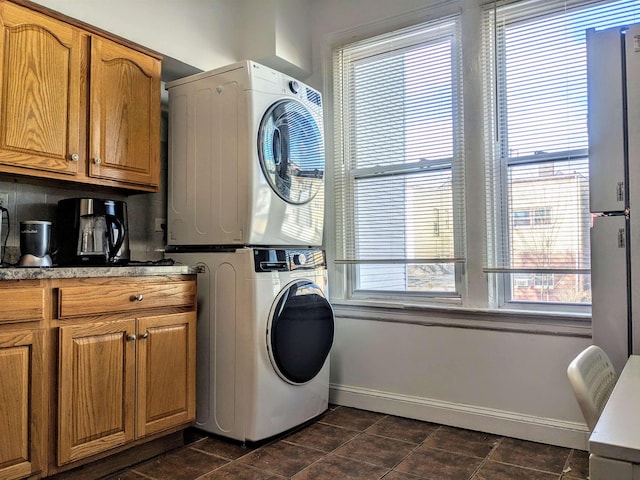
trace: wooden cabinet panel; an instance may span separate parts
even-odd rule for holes
[[[195,419],[195,351],[196,312],[190,312],[179,314],[138,318],[137,351],[138,370],[136,391],[137,405],[137,421],[136,436],[140,437],[178,425],[186,423]]]
[[[0,478],[7,480],[23,478],[41,471],[44,434],[42,430],[44,419],[43,373],[44,351],[43,342],[44,330],[27,330],[0,334],[0,418]]]
[[[45,303],[45,290],[41,287],[20,287],[16,288],[0,288],[0,305],[2,305],[2,309],[0,309],[0,324],[7,323],[29,321],[40,321],[44,319]]]
[[[0,0],[0,172],[35,177],[123,188],[140,191],[158,191],[160,175],[160,110],[161,60],[157,55],[118,39],[110,34],[62,15],[53,15],[35,3],[26,2],[20,5]]]
[[[58,349],[58,420],[57,467],[67,468],[72,463],[149,436],[156,433],[186,426],[195,420],[196,282],[195,277],[170,276],[161,278],[115,278],[63,279],[56,282],[60,323]]]
[[[131,183],[157,186],[159,179],[160,117],[160,78],[161,64],[158,60],[95,35],[91,40],[91,63],[90,148],[91,156],[89,171],[91,176]]]
[[[81,37],[78,29],[30,10],[3,1],[0,5],[0,122],[0,164],[73,175],[77,173],[80,156],[79,134]]]
[[[157,276],[0,281],[0,387],[0,480],[34,479],[61,473],[132,446],[139,446],[192,424],[195,418],[196,275],[169,274]],[[53,312],[56,304],[72,318],[58,320]]]
[[[94,285],[68,286],[60,287],[58,292],[59,300],[59,318],[63,319],[98,314],[107,314],[115,312],[127,312],[150,308],[169,307],[178,307],[194,305],[196,300],[197,289],[195,281],[186,281],[155,283],[123,283],[119,281]]]
[[[95,323],[61,327],[59,333],[59,357],[58,464],[60,465],[98,453],[133,440],[134,434],[135,343],[132,336],[135,331],[135,320],[124,320],[110,323]]]

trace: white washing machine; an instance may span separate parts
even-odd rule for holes
[[[324,180],[325,160],[321,94],[315,90],[286,75],[251,61],[245,61],[168,83],[169,111],[168,245],[215,245],[320,246],[322,242],[324,211]]]
[[[170,253],[173,259],[184,264],[198,266],[201,271],[198,275],[197,390],[196,426],[206,431],[241,441],[259,441],[293,428],[319,415],[327,409],[329,389],[329,355],[334,333],[334,318],[332,309],[324,294],[326,286],[326,265],[323,251],[316,249],[292,250],[257,248],[241,248],[230,251],[187,253]]]

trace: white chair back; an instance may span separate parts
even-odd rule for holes
[[[592,345],[580,353],[568,366],[567,373],[577,401],[590,431],[593,430],[617,380],[616,372],[607,354],[599,347]]]

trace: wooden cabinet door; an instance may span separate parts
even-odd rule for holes
[[[136,51],[94,35],[91,40],[90,130],[90,176],[128,183],[157,186],[159,182],[160,116],[160,61]]]
[[[79,141],[80,85],[81,73],[81,39],[79,30],[66,24],[7,2],[1,2],[0,7],[0,165],[4,165],[69,174],[76,174],[81,155]]]
[[[23,478],[41,471],[43,466],[44,442],[46,433],[44,430],[45,412],[43,367],[44,363],[44,330],[27,330],[0,334],[0,478],[4,480]]]
[[[106,323],[88,323],[59,327],[58,428],[58,464],[62,465],[124,444],[134,438],[135,340],[135,319]]]
[[[188,312],[138,318],[137,360],[138,364],[137,377],[137,416],[136,437],[140,437],[195,420],[195,368],[196,312]]]

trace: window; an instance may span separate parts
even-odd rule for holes
[[[517,2],[500,2],[485,11],[485,50],[488,54],[485,64],[485,100],[490,110],[487,123],[487,190],[489,210],[488,258],[486,271],[492,274],[493,284],[501,304],[515,306],[520,303],[579,305],[590,303],[590,261],[589,238],[587,100],[586,56],[586,29],[623,25],[638,19],[638,2],[633,0],[598,2],[562,0],[530,0]],[[532,274],[530,283],[523,280]]]
[[[464,180],[463,176],[460,53],[458,16],[443,19],[341,47],[334,54],[335,90],[336,164],[335,187],[337,211],[337,263],[345,266],[351,295],[374,293],[378,295],[405,293],[430,296],[458,296],[459,266],[464,256],[464,230],[461,218]]]
[[[551,214],[551,208],[542,208],[534,210],[533,219],[535,225],[550,225],[552,221]]]
[[[587,313],[590,305],[589,172],[587,118],[586,29],[640,23],[639,0],[478,0],[474,3],[451,0],[419,13],[427,22],[366,38],[365,28],[344,33],[333,45],[333,200],[335,211],[332,287],[332,299],[380,301],[383,305],[446,302],[472,308],[496,308]],[[392,24],[371,25],[377,31]],[[462,30],[461,24],[483,26]],[[410,22],[408,16],[395,22]]]
[[[513,223],[514,227],[522,227],[531,225],[531,215],[529,210],[517,210],[513,212]]]

